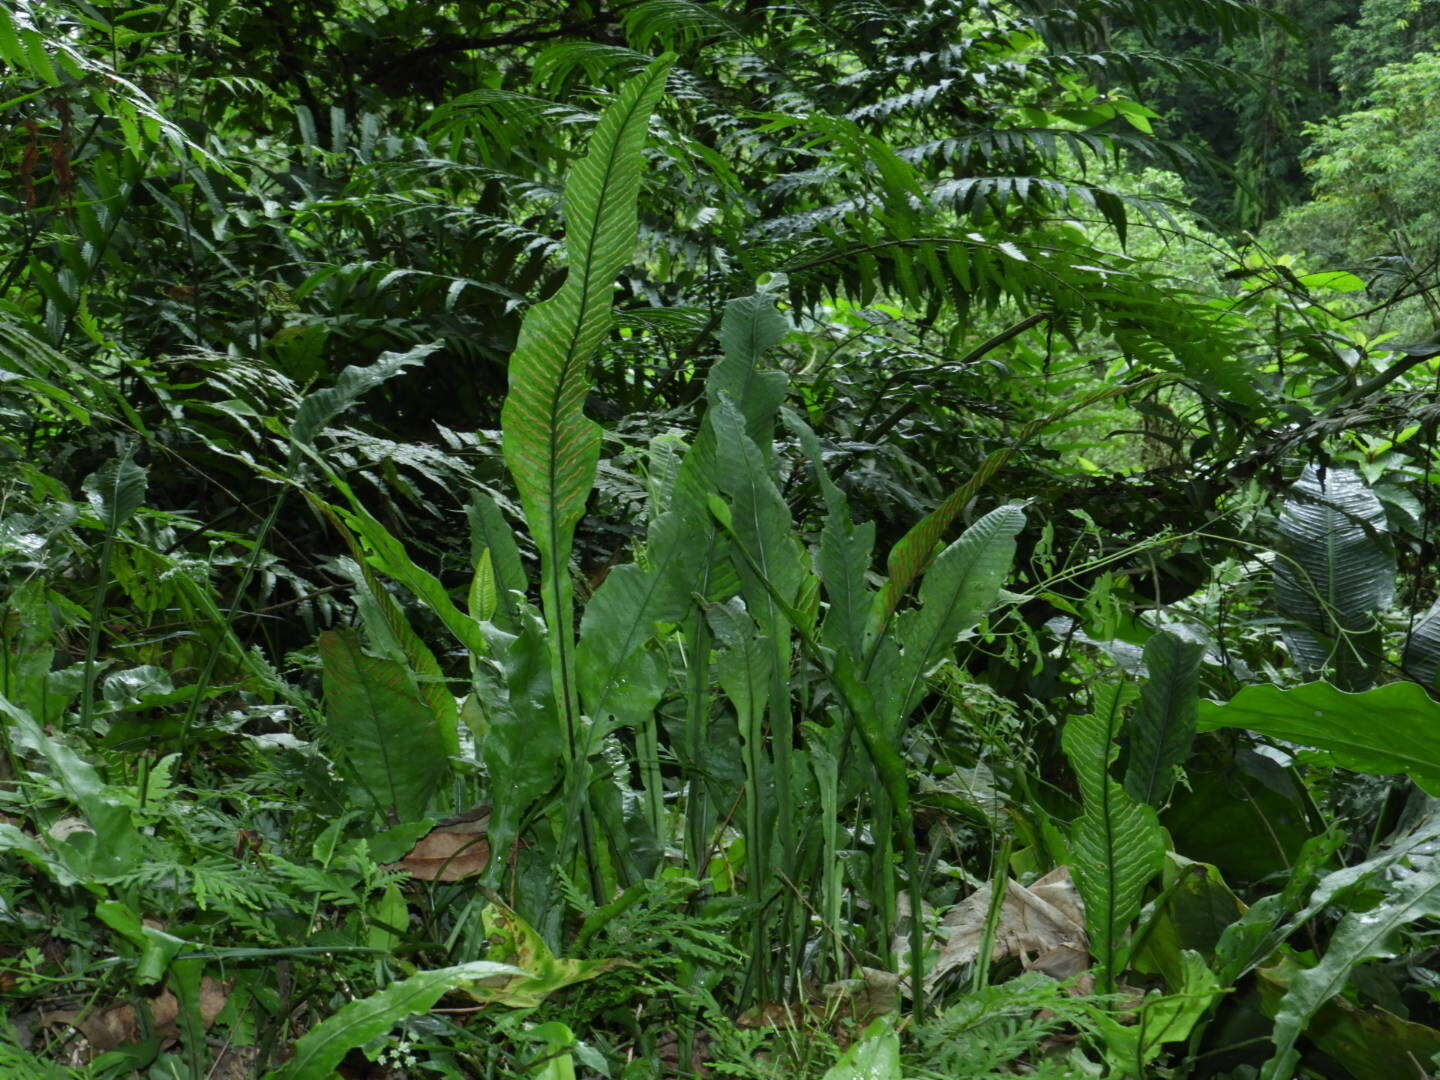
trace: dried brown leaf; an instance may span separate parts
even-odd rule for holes
[[[1089,963],[1088,941],[1084,929],[1083,904],[1066,867],[1059,867],[1027,887],[1009,879],[994,934],[991,962],[1013,956],[1020,957],[1025,967],[1038,969],[1060,980],[1083,972]],[[940,922],[938,959],[925,980],[932,989],[948,972],[974,961],[978,955],[991,903],[991,886],[987,884],[948,910]]]
[[[131,1004],[120,1004],[98,1011],[67,1010],[43,1013],[38,1018],[40,1026],[63,1025],[75,1028],[83,1035],[92,1056],[138,1040],[140,1033],[136,1009]],[[147,1001],[154,1031],[164,1039],[178,1035],[179,1004],[174,994],[166,990]],[[205,976],[200,987],[200,1011],[203,1025],[209,1029],[228,1001],[229,983]]]
[[[490,816],[486,814],[470,820],[461,819],[440,825],[422,837],[400,861],[388,868],[402,870],[417,880],[451,882],[475,876],[484,870],[490,858],[490,849],[485,836]]]

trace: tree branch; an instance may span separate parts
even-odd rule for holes
[[[434,38],[430,43],[390,59],[378,70],[385,72],[431,57],[495,47],[515,46],[569,36],[584,36],[602,27],[615,24],[619,13],[639,0],[629,0],[590,18],[559,26],[542,29],[549,20],[537,20],[505,33],[487,36],[458,35]]]

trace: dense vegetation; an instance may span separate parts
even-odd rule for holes
[[[9,1079],[625,1078],[1342,1077],[1421,1080],[1440,1067],[1439,301],[1440,3],[1426,0],[640,0],[11,2],[0,8],[0,203],[0,1074]]]

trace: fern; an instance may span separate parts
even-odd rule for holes
[[[692,879],[674,877],[643,880],[609,905],[597,906],[569,878],[561,878],[565,898],[580,917],[583,925],[576,945],[586,945],[585,955],[600,957],[624,957],[663,967],[674,967],[686,961],[719,969],[743,961],[743,955],[730,940],[739,914],[735,905],[711,902],[695,906],[700,884]],[[653,943],[664,940],[673,953],[655,955]]]
[[[1061,1078],[1090,1075],[1083,1062],[1070,1062],[1065,1058],[1036,1058],[1035,1049],[1060,1032],[1088,1034],[1092,1041],[1100,1040],[1085,1000],[1075,998],[1064,985],[1038,972],[1029,972],[1009,981],[988,986],[969,994],[915,1030],[915,1048],[910,1055],[919,1076],[930,1078],[970,1077],[999,1080],[1013,1075],[1022,1067],[1028,1076]]]
[[[22,1048],[17,1034],[7,1015],[0,1018],[0,1068],[6,1076],[18,1080],[84,1080],[87,1072],[63,1066],[54,1062],[45,1060]]]
[[[364,900],[357,888],[357,876],[351,872],[331,870],[317,866],[295,863],[279,855],[271,854],[267,856],[267,865],[278,876],[286,881],[303,894],[325,903],[348,907],[360,907]]]

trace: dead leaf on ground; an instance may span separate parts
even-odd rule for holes
[[[386,868],[405,871],[416,880],[452,882],[475,876],[481,873],[489,862],[490,850],[484,835],[488,829],[489,813],[470,820],[457,820],[439,825],[420,839],[400,861]]]
[[[259,1052],[258,1047],[248,1046],[225,1046],[220,1052],[208,1075],[206,1080],[251,1080],[256,1075]]]
[[[859,977],[823,985],[820,992],[829,1012],[839,1019],[847,1020],[862,1029],[880,1017],[898,1012],[901,1004],[900,993],[901,977],[897,974],[879,969],[863,967]]]
[[[136,1010],[131,1004],[122,1004],[98,1011],[66,1010],[43,1013],[37,1018],[39,1026],[62,1025],[75,1028],[83,1035],[89,1049],[83,1060],[92,1056],[138,1040],[141,1036]],[[154,1032],[163,1038],[171,1038],[178,1034],[179,1003],[172,991],[166,990],[148,1001]],[[203,1024],[208,1030],[228,1001],[229,983],[206,976],[201,982],[199,1006]]]
[[[681,1066],[678,1033],[673,1030],[662,1032],[657,1039],[656,1054],[662,1072],[668,1075],[698,1076],[704,1078],[714,1075],[714,1070],[706,1061],[710,1051],[711,1039],[708,1031],[699,1028],[694,1034],[692,1050],[688,1069]]]
[[[854,1035],[878,1018],[899,1012],[901,977],[894,973],[869,967],[860,969],[861,976],[808,989],[804,1002],[767,1002],[746,1011],[735,1019],[736,1026],[744,1028],[770,1028],[794,1030],[823,1029],[841,1046],[847,1046]]]
[[[1027,887],[1009,879],[995,929],[991,957],[992,963],[1015,955],[1027,969],[1039,970],[1061,981],[1082,973],[1089,965],[1088,940],[1084,928],[1083,903],[1071,879],[1068,867],[1059,867]],[[932,989],[948,973],[977,959],[991,903],[992,886],[987,884],[949,909],[941,920],[938,937],[939,957],[926,978],[927,989]]]

